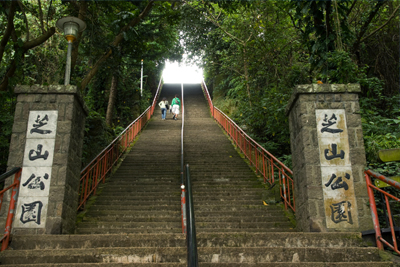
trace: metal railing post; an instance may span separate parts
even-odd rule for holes
[[[21,176],[22,168],[18,168],[20,169],[15,173],[14,177],[14,181],[12,185],[12,191],[7,218],[6,221],[5,229],[5,233],[2,239],[1,238],[2,244],[0,251],[5,251],[3,250],[7,249],[10,238],[12,224],[14,215],[15,215],[16,211],[15,207],[18,197],[19,188]],[[2,195],[6,191],[11,188],[9,188],[2,191]]]
[[[197,244],[196,233],[195,224],[194,207],[191,187],[191,183],[189,165],[188,163],[186,166],[186,176],[188,199],[188,228],[187,240],[188,246],[188,266],[191,267],[198,267]]]
[[[372,185],[371,180],[368,174],[364,173],[366,181],[368,194],[370,201],[370,205],[372,218],[374,226],[375,234],[376,238],[376,242],[378,249],[383,250],[383,245],[381,241],[381,232],[379,222],[378,214],[377,212],[375,199],[372,187],[370,186]]]
[[[187,234],[187,216],[186,209],[187,209],[185,192],[184,175],[184,156],[183,143],[184,123],[185,116],[184,115],[184,100],[183,87],[183,83],[181,83],[181,96],[182,102],[181,100],[182,112],[182,117],[181,138],[181,173],[180,171],[181,179],[181,211],[182,229],[182,233]]]

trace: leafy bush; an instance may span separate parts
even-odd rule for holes
[[[114,132],[111,128],[107,126],[105,122],[105,118],[98,113],[94,111],[90,111],[89,115],[86,119],[85,132],[82,155],[82,167],[84,167],[100,153],[115,137]]]
[[[9,148],[12,130],[14,116],[15,104],[15,97],[10,97],[8,92],[0,92],[0,152],[1,150],[0,157],[0,175],[6,171],[9,151]]]

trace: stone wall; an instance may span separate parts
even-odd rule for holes
[[[18,95],[12,132],[8,165],[8,169],[23,166],[24,153],[28,126],[28,119],[30,111],[57,111],[58,114],[56,135],[54,145],[54,155],[51,170],[50,190],[48,200],[47,216],[45,226],[41,228],[36,228],[26,227],[13,229],[13,234],[61,234],[74,232],[77,211],[79,182],[80,176],[82,147],[83,143],[85,121],[88,111],[79,92],[75,86],[63,86],[59,85],[41,86],[38,85],[28,86],[21,86],[15,87],[15,93]],[[20,218],[14,218],[14,222]],[[6,182],[10,184],[10,179]]]
[[[323,84],[314,84],[310,85],[300,85],[296,87],[286,109],[289,119],[291,144],[295,189],[297,230],[308,232],[349,231],[360,231],[373,229],[368,197],[363,171],[366,164],[358,96],[361,87],[357,84],[337,85]],[[343,183],[346,182],[353,192],[354,199],[347,199],[354,204],[345,211],[351,211],[352,221],[345,221],[343,216],[343,222],[335,222],[333,227],[329,219],[337,219],[333,217],[334,209],[331,209],[332,215],[327,207],[327,195],[326,190],[331,189],[327,186],[329,178],[326,174],[322,175],[322,172],[327,173],[326,168],[330,171],[334,167],[325,167],[323,163],[323,149],[317,126],[317,120],[316,113],[320,112],[333,113],[342,110],[344,120],[343,125],[347,125],[347,137],[341,137],[346,148],[340,148],[346,156],[351,165],[344,167],[351,175],[340,183],[336,183],[336,192],[343,197]],[[324,151],[332,150],[331,145]]]

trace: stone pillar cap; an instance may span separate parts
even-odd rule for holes
[[[78,90],[77,86],[73,85],[42,85],[36,84],[31,86],[27,85],[17,85],[14,89],[14,93],[18,95],[19,94],[72,94],[76,96],[83,109],[87,116],[89,114],[89,110],[86,105],[81,94],[80,90]]]
[[[340,93],[361,93],[361,89],[360,84],[352,84],[311,84],[297,85],[294,89],[290,99],[289,100],[285,110],[286,115],[288,115],[299,94],[317,94]]]

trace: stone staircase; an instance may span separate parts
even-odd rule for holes
[[[10,245],[11,249],[0,253],[0,263],[5,266],[125,266],[125,264],[133,266],[186,266],[186,242],[185,237],[182,233],[180,199],[180,144],[181,120],[173,121],[168,113],[166,121],[161,120],[160,110],[157,106],[153,117],[117,170],[98,191],[97,195],[88,206],[86,213],[82,221],[78,223],[75,235],[43,236],[15,236]],[[161,95],[171,100],[176,93],[180,93],[180,88],[165,86]]]
[[[273,192],[266,190],[255,174],[235,150],[230,141],[210,116],[209,108],[199,85],[185,88],[185,120],[184,147],[186,164],[190,164],[190,174],[193,186],[193,200],[194,204],[198,247],[199,266],[381,266],[391,266],[392,262],[382,262],[377,249],[365,246],[359,233],[296,233],[280,205],[273,204],[276,198]],[[263,205],[263,200],[271,204]]]
[[[199,85],[185,86],[185,161],[189,164],[193,183],[199,266],[364,266],[392,266],[392,262],[382,262],[377,249],[364,246],[359,233],[296,233],[281,207],[274,204],[274,194],[265,189],[254,173],[234,149],[230,142],[210,116],[208,107]],[[3,266],[139,266],[187,266],[185,237],[181,232],[180,203],[180,141],[181,115],[178,121],[172,121],[170,114],[164,122],[157,108],[155,115],[119,168],[101,189],[88,208],[82,221],[78,223],[75,235],[44,236],[14,236],[9,250],[0,253],[0,261]],[[173,94],[180,93],[180,86],[164,86],[162,95],[172,99]],[[266,200],[270,205],[264,206],[262,200]]]

